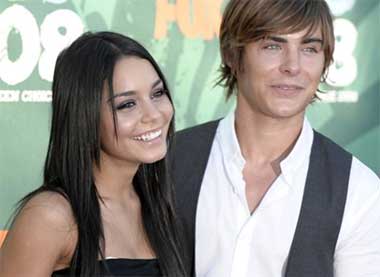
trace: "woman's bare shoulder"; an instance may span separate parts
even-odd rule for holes
[[[71,207],[66,198],[58,193],[54,192],[41,192],[29,199],[19,212],[16,217],[8,233],[0,252],[0,276],[20,276],[25,273],[29,276],[48,276],[57,266],[57,264],[62,264],[64,259],[72,253],[75,247],[77,238],[77,231]]]
[[[21,210],[17,217],[22,217],[26,216],[30,220],[35,220],[38,222],[39,220],[46,221],[46,223],[52,223],[52,227],[70,227],[70,225],[74,224],[74,219],[71,206],[68,200],[64,196],[59,193],[50,191],[46,191],[37,194],[30,199]],[[35,218],[38,214],[39,219]]]

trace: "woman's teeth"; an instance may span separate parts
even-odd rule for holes
[[[150,141],[160,136],[162,132],[162,130],[156,130],[158,131],[150,132],[149,132],[140,136],[133,137],[133,139],[140,141]]]

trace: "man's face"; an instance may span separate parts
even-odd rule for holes
[[[308,35],[306,29],[300,32],[289,34],[273,34],[264,39],[249,43],[245,46],[243,56],[243,69],[237,73],[238,93],[238,109],[243,109],[249,113],[251,112],[273,118],[287,118],[303,116],[305,109],[312,99],[318,87],[323,70],[324,64],[324,54],[322,46],[322,37],[320,29]]]

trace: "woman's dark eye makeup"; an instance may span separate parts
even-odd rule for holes
[[[166,94],[167,93],[165,89],[164,88],[160,88],[152,92],[152,96],[150,97],[155,98],[159,98]]]
[[[136,104],[134,100],[128,100],[124,101],[116,105],[116,110],[128,109],[133,108]]]
[[[136,100],[134,99],[124,99],[126,100],[119,102],[121,103],[115,103],[115,109],[117,110],[130,109],[136,106]],[[152,91],[150,97],[152,100],[159,99],[163,96],[167,94],[167,92],[165,88],[157,88],[156,90]]]

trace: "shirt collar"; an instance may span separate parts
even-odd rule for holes
[[[245,160],[241,152],[236,133],[235,128],[235,111],[233,110],[228,113],[226,117],[220,121],[219,128],[218,126],[216,137],[222,147],[221,148],[223,155],[227,161],[232,161],[236,164],[243,169],[244,163],[245,165]]]
[[[300,134],[293,148],[289,154],[280,164],[282,174],[288,184],[292,184],[293,178],[299,168],[310,156],[313,139],[313,129],[305,116],[303,123],[303,126]],[[225,118],[221,120],[217,131],[216,138],[219,142],[221,146],[221,150],[226,161],[229,161],[237,165],[239,169],[243,170],[245,160],[241,152],[240,146],[236,135],[235,126],[235,110],[229,112]]]
[[[300,134],[293,148],[286,158],[280,163],[281,171],[285,179],[288,184],[292,184],[293,177],[297,172],[297,171],[304,163],[310,156],[313,139],[313,131],[311,126],[309,122],[305,116],[303,123],[303,126]]]

